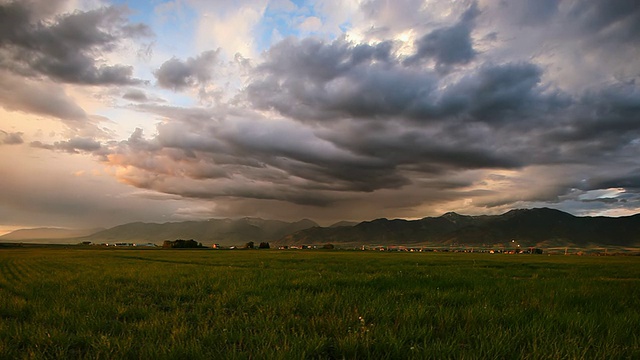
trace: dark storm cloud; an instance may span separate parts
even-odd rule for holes
[[[406,126],[402,129],[395,129],[389,126],[376,126],[366,125],[354,126],[349,129],[322,135],[338,146],[360,156],[379,159],[390,166],[389,171],[400,174],[403,169],[436,176],[455,170],[489,168],[501,168],[506,169],[517,168],[526,164],[512,151],[503,151],[499,133],[492,136],[492,130],[485,125],[468,126],[458,125],[433,126],[426,128]]]
[[[331,194],[323,194],[319,191],[308,191],[302,186],[295,186],[308,181],[292,179],[293,176],[260,160],[252,163],[246,160],[246,154],[231,149],[232,145],[220,143],[213,152],[211,147],[203,148],[199,145],[209,134],[182,134],[179,139],[173,137],[168,142],[162,133],[171,129],[159,128],[160,136],[147,141],[142,137],[142,133],[139,129],[126,141],[121,142],[111,149],[107,160],[110,165],[127,167],[127,172],[120,175],[120,180],[137,187],[185,197],[206,199],[219,198],[242,198],[285,201],[297,204],[311,204],[315,206],[325,206],[333,201]]]
[[[458,23],[452,26],[436,29],[425,35],[416,41],[416,54],[406,59],[405,64],[411,65],[419,62],[425,59],[433,59],[438,69],[446,70],[449,66],[459,64],[466,64],[473,60],[476,56],[476,52],[473,48],[471,36],[475,19],[479,13],[476,2],[471,7],[462,14]]]
[[[450,189],[450,183],[442,179],[464,171],[494,169],[516,169],[548,161],[544,156],[530,156],[531,149],[541,142],[535,124],[546,123],[571,106],[572,98],[540,84],[544,69],[527,62],[497,64],[487,63],[474,69],[442,73],[422,67],[405,66],[405,58],[395,52],[395,43],[355,44],[341,39],[330,42],[314,39],[297,40],[290,37],[265,52],[265,61],[256,67],[243,95],[249,104],[260,109],[277,110],[284,118],[268,118],[248,108],[187,108],[141,105],[139,109],[159,115],[170,121],[160,124],[155,138],[146,141],[139,132],[112,150],[109,163],[131,169],[125,180],[136,186],[189,197],[206,198],[230,197],[280,200],[289,202],[320,205],[319,199],[334,194],[333,203],[356,193],[405,188],[420,184],[427,189]],[[186,86],[191,72],[189,62],[174,60],[176,72],[163,65],[156,75],[168,85]],[[466,13],[460,21],[472,21],[476,15]],[[449,192],[444,198],[454,198],[453,189]],[[473,180],[465,179],[460,184],[472,184]]]
[[[533,202],[581,201],[578,195],[609,188],[636,189],[639,177],[637,171],[623,170],[640,168],[636,155],[640,152],[640,93],[635,82],[628,79],[579,91],[556,84],[549,66],[532,56],[486,56],[474,39],[493,33],[495,47],[505,35],[477,29],[487,22],[474,2],[466,11],[454,12],[449,23],[438,23],[417,40],[415,53],[402,53],[409,46],[396,39],[362,44],[341,39],[332,40],[287,38],[265,51],[263,61],[245,61],[246,87],[230,102],[189,108],[157,105],[143,90],[128,88],[122,97],[135,103],[130,107],[161,119],[155,134],[146,139],[140,128],[124,141],[100,143],[87,136],[52,144],[32,143],[37,147],[72,153],[93,153],[105,163],[118,168],[117,179],[132,186],[187,198],[211,199],[230,208],[229,213],[280,206],[282,213],[292,210],[284,202],[307,208],[339,209],[374,215],[386,207],[397,209],[473,199],[473,206],[494,209]],[[573,23],[558,25],[560,10],[555,1],[520,2],[510,4],[515,19],[531,9],[530,20],[521,22],[529,32],[537,31],[537,27],[587,29],[586,19],[602,16],[603,27],[593,26],[590,34],[606,34],[632,26],[620,10],[610,16],[593,12],[591,3],[575,13]],[[178,90],[211,84],[218,61],[217,52],[210,51],[185,60],[173,57],[154,71],[158,86]],[[29,99],[0,90],[0,98],[16,99],[14,107],[52,114],[52,110]],[[73,106],[56,116],[73,117]],[[373,1],[362,6],[375,8],[380,3]],[[402,1],[406,5],[417,6],[413,1]],[[82,43],[97,44],[98,40],[88,40]],[[401,15],[406,9],[392,9]],[[80,111],[75,118],[87,117]]]
[[[530,63],[487,64],[460,74],[445,75],[420,67],[407,67],[402,65],[403,59],[392,54],[391,43],[385,42],[375,46],[354,44],[339,40],[329,43],[318,40],[307,39],[303,41],[288,39],[269,49],[265,63],[258,67],[254,81],[246,88],[246,96],[253,105],[262,109],[274,109],[285,115],[301,120],[332,120],[351,117],[369,119],[397,117],[422,121],[443,121],[450,117],[466,117],[473,121],[496,122],[506,119],[523,119],[567,105],[568,99],[559,92],[550,90],[541,84],[542,69]]]
[[[319,138],[311,129],[298,125],[282,121],[277,123],[273,123],[268,127],[257,126],[252,122],[244,122],[230,129],[223,129],[220,133],[220,138],[230,145],[232,150],[250,154],[254,158],[267,165],[281,170],[285,173],[309,181],[301,186],[310,190],[315,189],[331,189],[341,191],[372,191],[378,188],[395,188],[408,184],[408,179],[392,170],[395,165],[383,158],[357,155],[347,149],[339,149],[332,142]]]
[[[523,121],[534,116],[539,118],[550,112],[570,105],[571,99],[559,91],[552,91],[541,85],[542,69],[530,63],[509,63],[497,65],[486,64],[470,72],[456,83],[452,84],[449,88],[442,92],[438,105],[442,115],[468,116],[472,119],[489,123],[503,121]]]
[[[640,190],[640,165],[636,169],[627,169],[614,173],[604,174],[596,176],[588,180],[583,186],[583,190],[607,189],[610,188],[624,188],[635,191]]]
[[[349,73],[359,65],[370,65],[374,63],[387,63],[391,61],[392,42],[382,42],[374,46],[366,44],[356,44],[340,39],[330,42],[314,38],[305,38],[301,40],[294,38],[287,38],[270,48],[265,54],[265,61],[258,68],[263,74],[279,76],[286,75],[292,79],[297,77],[319,83],[326,82]]]
[[[367,117],[372,116],[385,116],[405,111],[415,102],[417,96],[428,96],[437,82],[436,77],[431,72],[405,68],[400,65],[395,57],[391,57],[392,43],[384,42],[374,46],[353,44],[340,39],[329,43],[320,40],[307,38],[301,41],[289,38],[272,47],[266,54],[266,61],[257,68],[256,76],[246,90],[247,99],[259,108],[277,110],[283,114],[298,119],[334,119],[343,116]]]
[[[393,165],[384,160],[355,155],[338,148],[329,142],[319,138],[308,128],[286,121],[272,121],[269,127],[260,126],[258,121],[236,119],[204,127],[173,124],[163,124],[158,127],[158,135],[150,141],[142,139],[140,133],[119,144],[113,161],[121,161],[146,171],[171,175],[178,173],[195,180],[228,178],[233,177],[250,182],[258,181],[286,185],[293,193],[304,190],[363,191],[372,191],[378,188],[398,187],[407,184],[407,179],[393,171]],[[209,187],[210,191],[220,195],[215,187]]]
[[[174,57],[161,65],[159,69],[155,71],[154,75],[158,83],[162,87],[177,90],[192,86],[200,86],[204,85],[211,80],[212,71],[217,59],[219,51],[207,51],[194,58],[188,58],[185,62]]]
[[[589,137],[597,134],[601,135],[606,132],[614,132],[620,134],[627,131],[637,137],[640,130],[640,124],[637,117],[640,112],[640,89],[635,82],[624,84],[616,84],[612,86],[605,87],[596,91],[589,92],[582,97],[580,106],[590,108],[592,112],[589,120],[581,124],[582,136]]]
[[[551,21],[558,11],[559,0],[537,0],[537,1],[521,0],[501,1],[500,6],[507,8],[507,11],[510,15],[510,19],[515,25],[522,26],[537,26],[545,24]]]
[[[237,111],[221,115],[215,109],[201,110],[146,106],[147,109],[170,116],[173,121],[159,125],[157,135],[147,141],[138,130],[127,140],[110,149],[107,162],[128,169],[127,173],[121,175],[121,180],[138,187],[187,197],[202,198],[235,198],[268,199],[315,206],[327,206],[352,197],[354,193],[406,188],[414,183],[416,174],[422,174],[428,178],[418,182],[422,188],[450,192],[441,199],[453,197],[451,190],[469,184],[469,180],[457,180],[452,188],[452,180],[440,179],[462,169],[513,168],[522,165],[519,159],[500,148],[498,143],[494,148],[486,144],[492,140],[476,140],[488,128],[448,131],[444,128],[424,129],[411,127],[399,134],[397,127],[354,122],[349,122],[327,127],[312,128],[304,124],[289,120],[266,119],[253,111]]]
[[[579,31],[583,31],[591,36],[595,36],[598,41],[629,42],[638,43],[640,40],[640,2],[633,0],[617,0],[613,1],[603,0],[593,0],[591,1],[582,1],[574,2],[571,6],[568,15],[568,19]]]
[[[85,12],[78,11],[58,16],[52,19],[40,18],[35,2],[16,2],[0,4],[0,40],[2,60],[0,66],[17,74],[29,76],[43,75],[55,80],[68,83],[98,85],[129,84],[141,82],[132,77],[133,67],[124,65],[100,65],[99,56],[116,48],[121,39],[149,35],[151,31],[143,24],[129,24],[126,19],[126,8],[116,7],[107,7]]]
[[[582,94],[563,114],[553,127],[546,130],[546,138],[547,146],[555,146],[562,144],[566,160],[592,162],[596,159],[607,156],[615,157],[618,162],[625,161],[629,158],[635,158],[635,153],[638,149],[640,136],[640,125],[636,115],[640,113],[640,90],[635,83],[619,83]]]

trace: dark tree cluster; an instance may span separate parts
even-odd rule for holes
[[[163,243],[163,248],[201,248],[203,247],[201,243],[199,243],[192,239],[188,240],[187,240],[178,239],[173,241],[167,240],[166,239]]]
[[[270,248],[270,244],[267,242],[260,242],[259,245],[255,246],[257,245],[252,241],[246,243],[245,244],[243,247],[245,249],[257,249],[255,248],[262,249],[268,249]]]

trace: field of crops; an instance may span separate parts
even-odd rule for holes
[[[43,358],[177,358],[181,359],[346,358],[394,359],[453,358],[640,358],[640,257],[589,257],[532,255],[249,250],[245,251],[179,250],[0,249],[0,359]]]

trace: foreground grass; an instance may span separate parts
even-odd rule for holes
[[[403,359],[408,358],[640,358],[640,257],[583,257],[471,254],[279,251],[178,251],[13,249],[0,251],[0,358],[143,358],[166,359],[325,358]]]

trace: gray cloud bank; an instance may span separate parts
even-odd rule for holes
[[[52,22],[42,10],[55,7],[55,1],[50,4],[42,2],[16,1],[0,5],[0,41],[2,60],[0,66],[20,75],[33,76],[42,75],[61,82],[94,85],[115,84],[119,85],[137,83],[141,81],[132,77],[133,67],[123,65],[100,65],[100,53],[111,51],[121,39],[149,35],[151,31],[143,24],[128,24],[125,15],[125,8],[107,7],[85,12],[77,12],[54,17]]]
[[[634,1],[542,2],[535,8],[533,19],[515,24],[506,20],[493,27],[488,14],[521,14],[530,2],[501,3],[490,9],[472,3],[448,24],[425,30],[413,45],[413,53],[401,52],[402,42],[391,38],[374,43],[356,43],[342,38],[331,41],[315,38],[287,38],[268,49],[250,73],[246,86],[231,102],[210,107],[183,108],[145,103],[144,93],[130,92],[124,95],[138,102],[136,109],[163,118],[151,139],[138,130],[127,140],[102,144],[79,138],[51,145],[33,145],[70,152],[93,152],[110,165],[124,169],[118,176],[120,180],[137,187],[189,198],[215,199],[219,211],[227,215],[268,212],[275,216],[294,216],[303,210],[324,218],[366,218],[376,216],[425,216],[424,209],[459,208],[474,211],[550,203],[566,206],[564,210],[610,208],[639,208],[640,136],[640,59],[630,58],[618,68],[606,66],[607,55],[592,46],[604,41],[622,54],[634,53],[638,42],[640,5]],[[550,63],[580,71],[588,65],[568,63],[574,56],[557,56],[542,43],[534,44],[527,58],[517,51],[499,41],[480,43],[488,33],[499,39],[509,36],[508,30],[523,27],[560,47],[564,42],[601,61],[598,73],[583,72],[584,78],[593,78],[590,87],[577,88],[555,76]],[[154,72],[159,86],[176,90],[209,82],[215,51],[183,61],[173,57]],[[111,79],[130,84],[126,71],[112,77],[91,66],[86,82]],[[109,37],[97,29],[77,42],[92,46],[106,46]],[[615,196],[596,203],[584,194],[609,188],[619,189]],[[46,65],[31,64],[31,68],[61,79],[74,80]],[[6,44],[32,52],[19,35],[4,36]],[[555,38],[549,38],[548,29],[571,29]],[[134,32],[140,29],[118,25],[119,32]],[[75,51],[62,56],[81,56]]]

